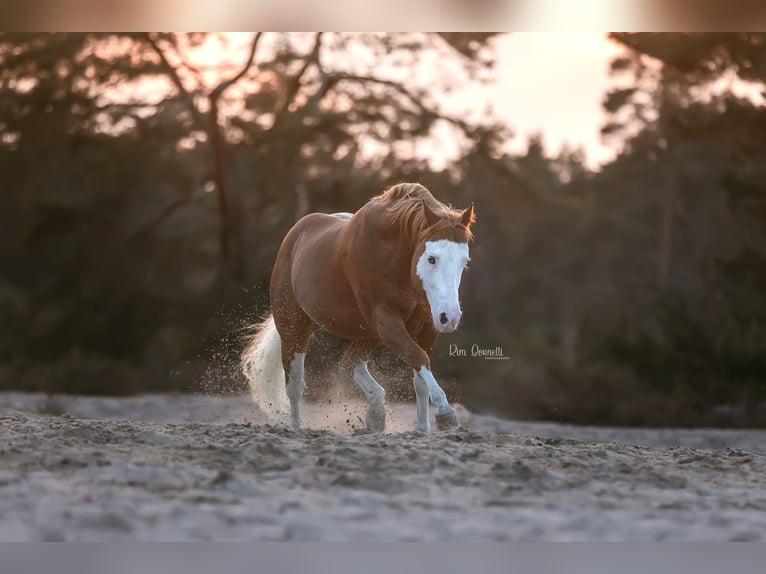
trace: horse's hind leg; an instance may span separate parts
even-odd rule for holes
[[[292,427],[296,430],[300,429],[300,401],[305,387],[304,370],[305,354],[310,341],[311,337],[318,327],[302,310],[292,310],[289,312],[275,313],[275,320],[281,339],[281,345],[282,361],[285,373],[286,390],[290,403]]]
[[[377,432],[383,432],[385,429],[386,416],[385,403],[385,391],[375,380],[369,372],[367,365],[367,361],[362,361],[355,366],[353,377],[354,381],[362,390],[365,394],[369,402],[369,406],[365,421],[367,428],[372,431]]]
[[[380,340],[355,340],[345,352],[341,362],[346,371],[353,367],[353,380],[364,393],[368,401],[369,406],[365,421],[368,430],[376,432],[383,432],[385,428],[386,415],[385,404],[385,390],[374,380],[367,367],[369,354],[380,345]]]

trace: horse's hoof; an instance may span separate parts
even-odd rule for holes
[[[440,415],[437,414],[435,417],[437,429],[441,431],[453,430],[459,428],[460,426],[458,419],[454,411]]]

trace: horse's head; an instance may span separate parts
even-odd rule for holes
[[[462,314],[459,299],[458,291],[462,275],[470,259],[468,243],[472,236],[469,228],[475,219],[473,204],[463,211],[433,211],[424,200],[422,206],[425,225],[418,238],[411,265],[412,282],[425,305],[430,308],[433,325],[440,333],[449,333],[457,328]]]

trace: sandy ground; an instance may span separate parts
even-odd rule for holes
[[[390,405],[387,434],[362,433],[363,404],[312,406],[306,418],[310,429],[297,432],[266,424],[247,397],[153,396],[118,399],[60,397],[51,402],[41,395],[0,393],[0,540],[309,540],[336,541],[455,540],[766,540],[766,431],[748,431],[602,428],[514,422],[459,411],[463,429],[427,436],[413,433],[414,405]]]

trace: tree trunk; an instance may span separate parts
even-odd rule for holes
[[[244,195],[247,181],[246,166],[247,159],[241,154],[232,153],[228,162],[228,184],[231,225],[231,236],[232,268],[233,276],[240,284],[250,279],[250,273],[248,256],[253,250],[250,244],[250,228],[247,208]]]
[[[658,265],[658,282],[660,289],[664,290],[667,286],[669,280],[672,262],[672,247],[675,197],[675,184],[669,184],[666,188],[662,209],[661,223],[660,228],[660,243]]]
[[[576,369],[578,362],[579,315],[578,310],[577,294],[569,292],[561,295],[561,303],[559,319],[559,330],[561,357],[562,363],[564,367],[568,372],[572,372]]]
[[[231,277],[238,281],[241,280],[240,274],[235,267],[232,267],[231,241],[230,240],[233,235],[232,222],[226,173],[227,165],[227,156],[226,143],[223,139],[219,122],[218,98],[211,98],[210,103],[209,128],[209,135],[213,153],[214,169],[214,176],[219,213],[220,225],[219,238],[222,266],[226,275]]]

